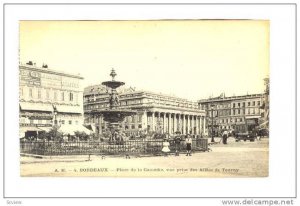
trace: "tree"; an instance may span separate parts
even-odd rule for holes
[[[47,132],[39,132],[38,134],[38,138],[43,140],[47,138],[46,133]]]
[[[94,141],[96,141],[100,139],[98,135],[97,137],[97,135],[93,133],[92,135],[91,133],[91,139]]]
[[[58,127],[54,127],[50,129],[50,131],[45,133],[45,137],[49,140],[59,141],[63,140],[63,133],[58,131]]]
[[[76,137],[78,137],[80,141],[87,141],[89,139],[89,135],[88,135],[84,132],[76,131],[74,132]]]

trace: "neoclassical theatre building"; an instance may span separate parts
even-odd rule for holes
[[[126,119],[121,123],[120,128],[126,133],[136,133],[140,131],[148,132],[153,131],[160,133],[164,133],[173,134],[178,131],[182,134],[205,134],[205,110],[200,110],[197,102],[189,101],[188,100],[172,96],[145,91],[137,91],[132,88],[125,88],[123,87],[118,90],[121,108],[133,109],[138,113],[135,115],[124,118]],[[85,124],[90,125],[96,134],[101,134],[107,129],[107,124],[101,116],[97,115],[97,111],[105,109],[110,105],[108,101],[109,95],[104,85],[95,85],[84,88],[84,110]]]

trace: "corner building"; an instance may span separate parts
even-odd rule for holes
[[[264,115],[264,111],[263,106],[265,103],[265,94],[252,94],[248,95],[225,97],[223,94],[219,97],[204,99],[198,101],[199,107],[200,108],[206,111],[207,124],[206,126],[207,131],[211,132],[213,127],[215,132],[219,132],[223,129],[233,129],[237,131],[244,132],[246,131],[248,126],[257,125],[262,119]]]
[[[124,122],[122,122],[120,128],[126,133],[135,133],[142,131],[174,134],[177,130],[183,134],[201,134],[205,133],[205,111],[199,109],[197,102],[188,101],[188,100],[172,96],[145,91],[136,91],[132,88],[121,88],[118,90],[121,108],[132,109],[138,111],[137,115],[130,116],[125,118]],[[107,129],[107,124],[100,115],[96,115],[96,111],[102,110],[109,107],[108,98],[109,100],[109,95],[103,85],[95,85],[84,88],[84,107],[85,125],[91,125],[96,134],[102,134]]]
[[[59,126],[64,125],[74,125],[82,126],[83,122],[83,108],[82,89],[80,85],[83,78],[79,75],[75,75],[53,70],[46,67],[37,67],[31,62],[19,66],[19,115],[20,137],[26,137],[37,136],[39,132],[48,131],[55,125]]]

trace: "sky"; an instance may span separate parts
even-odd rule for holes
[[[110,72],[113,67],[117,74],[116,80],[124,81],[128,87],[134,87],[138,90],[146,90],[175,96],[192,100],[197,100],[219,95],[224,92],[226,96],[262,93],[264,89],[263,79],[269,75],[269,21],[241,20],[163,20],[159,21],[20,21],[20,63],[31,61],[35,62],[38,67],[44,63],[48,65],[50,69],[59,70],[75,74],[81,74],[84,78],[82,85],[84,87],[95,84],[99,84],[103,81],[110,80]]]

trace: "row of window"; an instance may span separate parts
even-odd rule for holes
[[[32,119],[20,118],[20,123],[25,124],[25,123],[36,124],[52,124],[52,120],[48,120],[36,119]]]
[[[260,114],[260,113],[259,109],[251,108],[249,109],[239,109],[233,110],[233,115],[240,114]]]
[[[179,102],[168,101],[156,99],[147,99],[147,98],[145,99],[125,100],[121,100],[120,103],[122,106],[136,104],[140,104],[144,102],[145,103],[153,103],[162,105],[173,106],[185,107],[190,108],[198,108],[197,103],[193,104],[189,103],[185,103]],[[97,102],[104,101],[108,101],[109,99],[108,97],[104,98],[99,98],[87,97],[83,99],[85,100],[83,101],[88,102],[92,102],[96,101]],[[102,107],[104,106],[99,106]],[[94,108],[89,108],[92,109]],[[88,107],[87,109],[89,109]]]
[[[138,122],[142,122],[142,115],[133,115],[135,116],[131,116],[125,117],[125,123],[135,123],[136,121]],[[99,119],[100,118],[95,119],[91,118],[90,121],[92,123],[102,123],[104,122]],[[89,121],[87,118],[87,122]]]
[[[226,116],[231,115],[231,111],[229,110],[223,110],[219,111],[215,111],[220,115],[218,116]]]
[[[71,120],[65,121],[67,120],[58,120],[60,121],[56,120],[55,119],[54,124],[62,124],[63,125],[69,123],[67,124],[72,125],[73,121]],[[75,121],[75,125],[78,125],[78,121],[76,119]]]
[[[124,129],[126,130],[131,129],[136,129],[136,127],[135,125],[130,125],[132,126],[125,125]],[[137,128],[141,129],[142,127],[142,126],[140,123],[137,127]],[[105,130],[105,126],[103,126],[101,127],[102,131]],[[96,129],[99,130],[99,128]]]
[[[52,120],[48,120],[36,119],[29,119],[29,123],[32,124],[52,124],[53,122]],[[56,120],[55,119],[54,124],[67,124],[67,123],[71,125],[73,123],[75,123],[75,125],[78,125],[78,120],[75,120],[74,122],[71,120],[65,121],[67,120]],[[20,123],[27,123],[26,119],[25,118],[21,118],[20,121]]]
[[[21,87],[20,90],[20,97],[26,97],[28,92],[28,96],[29,98],[38,99],[42,99],[58,101],[68,101],[72,102],[75,100],[76,103],[78,103],[78,95],[79,94],[75,93],[75,97],[74,99],[74,94],[73,92],[61,91],[55,91],[47,89],[35,88],[31,87],[27,88],[25,87]]]
[[[244,102],[232,103],[232,108],[246,107],[246,103],[247,103],[247,107],[254,106],[261,106],[261,101],[246,101],[248,102]],[[216,109],[229,108],[231,108],[231,103],[227,104],[225,103],[221,103],[223,104],[219,104],[215,106]],[[201,105],[201,109],[205,109],[207,110],[211,109],[211,105],[205,104],[207,105]]]
[[[232,118],[232,122],[230,119],[220,119],[216,122],[221,123],[230,123],[243,122],[243,118],[234,118],[233,120]]]
[[[91,105],[86,105],[85,104],[84,109],[90,110],[88,109],[96,109],[105,107],[109,107],[109,103],[101,103],[103,104]],[[142,100],[133,100],[129,101],[121,101],[120,105],[123,106],[137,104],[141,104],[142,102]],[[185,105],[175,105],[163,103],[159,103],[159,104],[169,106],[177,106],[182,107]],[[185,107],[190,108],[196,108],[194,109],[198,108],[196,106],[194,107],[186,105]]]
[[[138,100],[131,100],[125,101],[121,101],[120,105],[121,103],[121,107],[122,106],[134,104],[141,104],[142,102],[142,100],[140,99],[136,99]]]
[[[101,103],[103,104],[91,105],[86,105],[85,104],[84,109],[97,109],[102,108],[109,107],[109,103]],[[134,104],[139,104],[143,102],[140,100],[133,100],[131,101],[121,101],[121,106],[124,106]]]
[[[250,102],[251,101],[247,102],[247,105],[248,107],[253,106],[257,106],[255,105],[260,106],[260,101],[256,101],[258,102],[254,101]],[[245,108],[246,102],[242,102],[242,104],[240,103],[233,103],[233,108],[235,108],[237,104],[237,107],[241,107],[241,104],[243,108],[244,106]]]
[[[134,123],[135,121],[140,122],[142,122],[142,115],[137,115],[133,116],[129,116],[125,118],[125,122],[131,123],[130,122]]]
[[[246,109],[233,109],[231,114],[231,110],[223,110],[217,111],[219,110],[213,111],[214,117],[219,116],[228,116],[232,114],[233,115],[237,115],[250,114],[248,115],[253,114],[260,114],[260,110],[257,108],[250,108]],[[211,116],[211,111],[208,110],[207,113],[207,115],[211,117],[212,115]]]

